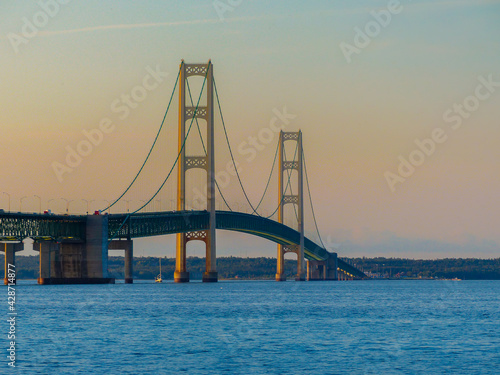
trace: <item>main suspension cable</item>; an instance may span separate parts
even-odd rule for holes
[[[169,172],[167,176],[154,195],[142,206],[132,213],[136,213],[149,204],[157,195],[163,187],[172,173],[179,160],[182,153],[184,149],[193,124],[195,118],[198,111],[199,105],[207,78],[208,70],[209,72],[211,62],[209,62],[203,83],[197,103],[192,119],[185,137],[175,161]]]
[[[175,83],[168,105],[162,121],[153,143],[147,155],[147,156],[140,169],[130,184],[126,189],[116,200],[101,211],[106,211],[112,207],[128,192],[139,176],[144,168],[156,144],[159,137],[161,131],[163,127],[172,102],[173,97],[178,83],[183,62],[182,61]]]
[[[306,178],[306,183],[308,191],[309,198],[311,206],[312,213],[315,226],[320,242],[324,249],[326,249],[320,234],[317,223],[315,213],[312,197],[309,185],[309,180],[308,178],[305,154],[303,150],[303,157],[304,167]]]
[[[288,174],[287,184],[285,186],[281,199],[278,204],[276,208],[271,215],[270,215],[265,218],[271,218],[279,209],[281,205],[284,200],[285,195],[289,187],[291,196],[293,194],[291,188],[291,174]],[[297,143],[293,159],[295,159],[298,149],[298,143]]]
[[[257,207],[253,206],[247,194],[240,177],[229,140],[227,130],[225,124],[218,93],[216,83],[214,78],[214,87],[220,115],[226,140],[232,161],[239,184],[242,190],[246,200],[253,212],[258,216],[265,217],[259,214],[257,210],[262,202],[266,193],[268,189],[271,176],[273,172],[276,159],[277,151],[276,152],[275,157],[268,181],[266,187]],[[271,216],[274,215],[275,211]]]

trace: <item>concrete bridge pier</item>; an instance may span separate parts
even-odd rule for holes
[[[327,274],[325,261],[320,261],[308,260],[307,263],[307,281],[327,280],[326,279],[326,274]]]
[[[292,245],[286,246],[278,244],[277,266],[276,281],[286,281],[284,266],[284,255],[287,253],[293,253],[297,254],[297,273],[295,277],[295,281],[305,281],[307,276],[305,268],[304,247],[300,245]]]
[[[58,244],[54,242],[50,252],[50,277],[53,278],[61,278],[62,276],[61,266],[60,255],[60,244]]]
[[[3,243],[1,247],[2,247],[5,255],[5,268],[4,281],[4,285],[9,285],[9,280],[8,276],[9,272],[9,264],[15,266],[15,252],[20,251],[24,249],[23,243]],[[16,284],[16,277],[14,277],[14,284]],[[16,269],[11,267],[11,271]],[[17,275],[17,271],[13,274]]]
[[[86,242],[84,252],[84,260],[83,265],[86,272],[85,277],[95,279],[108,279],[108,219],[107,215],[87,215],[87,225]]]
[[[190,278],[189,272],[187,272],[186,261],[186,251],[187,235],[184,233],[177,233],[176,260],[176,268],[174,274],[174,281],[177,283],[182,283],[189,282]]]
[[[81,243],[62,243],[60,246],[60,253],[61,275],[62,279],[77,279],[82,279],[87,277],[87,273],[85,269],[86,264],[85,253],[85,245]],[[66,282],[62,283],[70,283],[70,281]]]
[[[338,275],[339,273],[339,280],[342,281],[346,281],[347,279],[347,275],[343,272],[345,271],[339,270]]]
[[[54,278],[61,277],[61,270],[59,258],[59,245],[55,242],[48,241],[48,242],[33,243],[33,249],[39,251],[39,271],[38,284],[42,285],[51,283],[51,279]]]
[[[40,251],[40,272],[38,280],[38,284],[95,284],[114,283],[114,279],[108,277],[108,217],[104,215],[88,215],[86,225],[86,236],[84,241],[78,242],[66,242],[58,243],[51,241],[35,243],[34,250]]]
[[[307,263],[307,280],[337,280],[338,278],[337,269],[338,265],[337,260],[337,253],[330,253],[327,259],[322,261],[308,260]]]
[[[133,283],[133,241],[128,239],[127,244],[127,248],[125,249],[124,266],[124,280],[126,284],[130,284]]]
[[[284,272],[284,256],[285,250],[283,245],[279,244],[277,246],[278,251],[277,260],[277,266],[276,281],[286,281],[286,276]]]
[[[124,279],[126,284],[130,284],[133,283],[133,240],[112,240],[108,245],[109,250],[125,250],[124,263]]]

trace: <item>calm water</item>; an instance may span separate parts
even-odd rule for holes
[[[147,283],[85,286],[43,286],[23,284],[16,286],[18,315],[17,327],[17,369],[10,369],[3,354],[0,373],[41,374],[299,374],[500,374],[500,281],[392,281],[340,282],[252,282],[238,281],[213,284],[192,283],[184,285]],[[7,353],[7,324],[5,318],[2,343]],[[3,303],[6,308],[6,289],[1,289],[4,294]]]

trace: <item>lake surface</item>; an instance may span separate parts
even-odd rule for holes
[[[447,374],[500,374],[500,281],[385,281],[309,282],[231,281],[208,284],[193,282],[186,284],[139,282],[132,284],[101,285],[39,286],[22,280],[16,287],[17,317],[17,367],[12,370],[3,354],[0,374],[175,374]],[[7,288],[3,288],[4,306],[3,353],[8,353]]]

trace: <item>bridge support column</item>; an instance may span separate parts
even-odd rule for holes
[[[83,270],[84,244],[78,243],[61,243],[60,253],[61,271],[61,277],[64,279],[80,279],[84,277]]]
[[[190,279],[189,272],[186,271],[186,233],[178,233],[177,236],[176,259],[176,269],[174,273],[174,282],[178,283],[182,283],[189,282]]]
[[[327,280],[337,280],[337,270],[338,266],[337,253],[329,253],[329,257],[326,262],[327,266],[326,275],[325,273],[326,279]]]
[[[277,266],[276,281],[286,281],[286,276],[284,272],[284,253],[285,253],[283,245],[279,244],[278,245],[278,253]]]
[[[8,278],[9,270],[9,265],[14,266],[14,267],[10,267],[10,271],[15,270],[14,274],[17,275],[17,271],[15,267],[15,252],[23,250],[23,243],[4,243],[0,245],[2,245],[5,256],[5,268],[4,281],[4,285],[9,285],[9,276]],[[17,282],[16,278],[15,276],[13,284]]]
[[[324,261],[308,260],[307,263],[307,280],[313,281],[324,280],[326,279],[326,262]]]
[[[306,263],[307,264],[306,273],[306,280],[309,281],[311,280],[311,267],[310,262],[308,259]]]
[[[44,284],[44,279],[50,279],[50,254],[50,245],[44,244],[42,243],[36,244],[34,243],[33,245],[34,249],[37,244],[39,248],[39,271],[38,284]]]
[[[57,254],[57,261],[59,258],[58,256],[59,246],[56,242],[41,242],[33,244],[33,249],[39,251],[39,271],[38,284],[42,285],[51,283],[51,278],[56,276],[57,271],[60,271],[60,267],[57,266],[55,260]],[[53,270],[54,267],[57,270]]]
[[[50,271],[51,269],[50,277],[53,278],[61,278],[62,276],[61,264],[60,255],[60,244],[55,244],[54,242],[54,251],[51,251],[51,264]]]
[[[109,250],[125,250],[124,263],[124,281],[127,285],[133,283],[133,240],[112,240],[108,245]]]
[[[86,243],[84,261],[86,264],[86,270],[84,270],[87,278],[99,278],[104,279],[108,278],[108,215],[87,215],[87,226]]]
[[[307,280],[337,280],[337,253],[328,253],[328,258],[322,261],[310,260],[307,261]]]
[[[129,284],[133,283],[133,242],[134,241],[131,240],[127,241],[127,248],[125,249],[124,270],[124,283]]]

